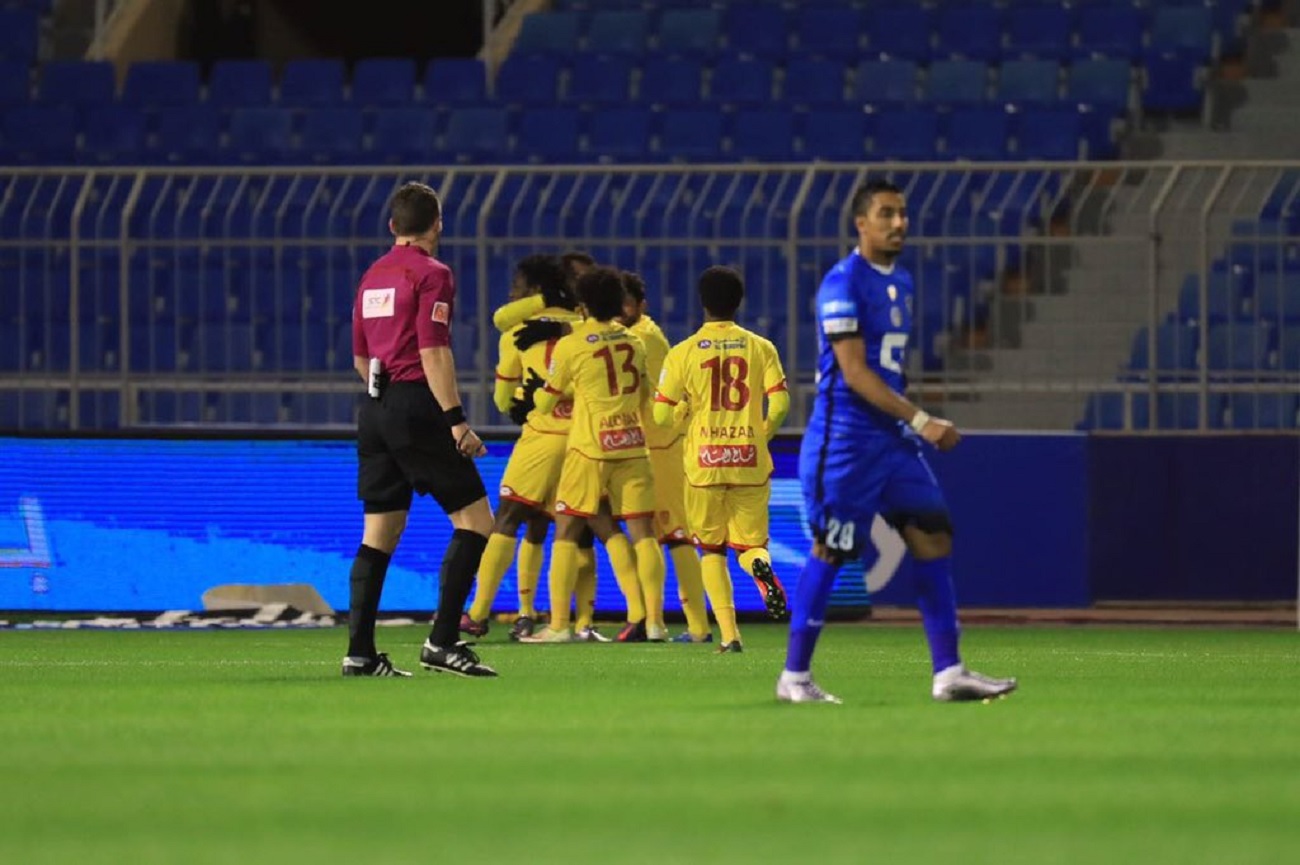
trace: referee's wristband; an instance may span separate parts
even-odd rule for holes
[[[930,415],[923,410],[918,410],[912,418],[910,422],[911,428],[919,434],[926,425],[932,419]]]
[[[446,422],[449,427],[454,427],[468,422],[462,406],[458,405],[445,410],[444,415]]]

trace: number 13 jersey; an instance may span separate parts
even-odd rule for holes
[[[897,265],[885,269],[866,261],[856,249],[827,272],[816,295],[816,317],[819,349],[817,396],[808,429],[824,432],[829,438],[860,436],[865,433],[903,434],[901,422],[871,406],[848,386],[835,358],[831,343],[839,338],[860,337],[865,345],[867,366],[900,395],[905,389],[906,351],[913,318],[914,290],[911,274]]]
[[[643,426],[642,410],[649,395],[644,348],[639,338],[617,323],[588,320],[574,326],[573,331],[555,344],[546,389],[556,396],[572,396],[574,409],[567,447],[592,460],[620,460],[648,456]]]
[[[765,395],[786,389],[786,380],[776,349],[770,341],[732,322],[709,322],[687,339],[671,349],[664,363],[656,399],[674,405],[685,400],[688,405],[688,424],[683,455],[687,482],[696,487],[724,485],[759,486],[769,482],[773,467],[767,441],[764,406]]]

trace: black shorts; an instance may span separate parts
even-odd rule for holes
[[[363,501],[366,514],[409,510],[414,493],[431,495],[447,514],[451,514],[486,496],[485,486],[473,460],[459,453],[442,413],[426,384],[413,382],[390,383],[379,401],[364,395],[358,417],[358,498]]]

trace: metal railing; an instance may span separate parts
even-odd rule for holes
[[[339,168],[5,169],[0,182],[0,427],[133,427],[183,423],[336,426],[349,423],[356,389],[346,329],[355,282],[370,260],[388,245],[385,204],[397,184],[419,178],[440,189],[446,207],[441,256],[458,276],[455,347],[472,419],[480,425],[500,424],[490,399],[497,338],[489,314],[505,297],[514,260],[533,252],[585,248],[602,261],[642,272],[651,288],[651,309],[673,339],[685,338],[702,320],[693,292],[695,275],[712,263],[735,264],[748,279],[744,322],[777,342],[797,394],[790,424],[801,426],[813,392],[817,346],[811,302],[823,272],[853,247],[848,199],[866,176],[891,175],[907,193],[912,230],[904,260],[916,279],[915,335],[908,376],[921,402],[969,427],[1069,429],[1083,422],[1105,429],[1293,428],[1300,352],[1300,261],[1294,243],[1299,163],[1181,163],[413,167]]]

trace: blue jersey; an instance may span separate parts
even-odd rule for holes
[[[830,438],[876,433],[903,435],[904,426],[901,421],[876,409],[849,387],[838,366],[830,341],[838,337],[860,336],[865,343],[867,366],[899,394],[905,390],[906,349],[912,325],[914,289],[911,274],[897,265],[887,270],[871,264],[855,250],[828,271],[816,295],[816,316],[819,343],[818,388],[809,428],[822,431]]]

